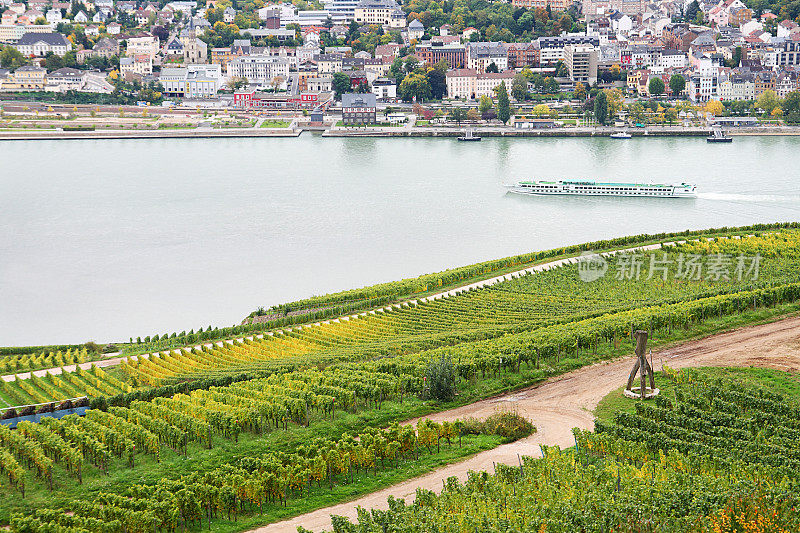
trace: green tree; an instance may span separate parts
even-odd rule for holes
[[[785,119],[789,122],[800,122],[800,91],[793,91],[786,95],[781,104],[781,108]]]
[[[504,124],[506,124],[510,118],[511,114],[509,97],[505,82],[503,82],[498,86],[497,95],[497,118]]]
[[[644,107],[640,103],[636,102],[628,106],[628,112],[631,119],[635,124],[645,124],[646,120],[644,112]]]
[[[512,90],[511,88],[512,96],[518,101],[522,101],[526,99],[528,95],[528,80],[526,76],[521,72],[515,75],[512,81]]]
[[[771,114],[774,109],[780,105],[780,101],[775,91],[770,89],[767,89],[759,96],[755,103],[756,107],[764,110],[765,114]]]
[[[389,72],[391,76],[395,79],[398,86],[401,84],[406,74],[403,59],[399,58],[396,58],[390,67]]]
[[[552,110],[545,104],[539,104],[533,107],[532,112],[534,116],[541,117],[548,117],[552,115]]]
[[[59,69],[63,67],[63,62],[61,58],[51,52],[48,52],[45,58],[45,67],[49,73]]]
[[[405,78],[399,87],[399,94],[402,99],[407,102],[416,99],[416,101],[423,101],[431,96],[431,89],[429,81],[425,75],[418,73],[413,73],[405,77]]]
[[[467,112],[464,108],[460,107],[456,107],[450,111],[449,115],[449,119],[459,124],[467,119]]]
[[[11,47],[5,47],[0,53],[0,66],[9,69],[15,69],[26,64],[28,62],[19,51]]]
[[[427,69],[426,75],[430,88],[432,98],[437,99],[442,99],[445,95],[447,90],[446,81],[446,73],[448,69],[448,64],[443,60],[432,67]]]
[[[350,77],[346,74],[342,72],[338,72],[334,74],[332,82],[332,88],[333,88],[337,98],[341,98],[342,93],[350,92],[351,88],[351,81]]]
[[[684,91],[686,83],[685,79],[682,75],[678,74],[673,74],[669,81],[669,86],[673,96],[676,97],[680,95]]]
[[[498,67],[495,62],[491,62],[486,68],[485,72],[488,73],[498,73],[499,71]]]
[[[608,105],[606,93],[602,91],[600,91],[595,98],[594,105],[594,115],[596,120],[601,124],[605,124],[608,118]]]
[[[479,100],[478,111],[483,114],[489,111],[493,106],[491,99],[487,95],[482,95]]]
[[[685,15],[685,21],[690,22],[695,22],[698,12],[700,12],[700,6],[698,0],[693,0],[689,5],[686,10]]]
[[[453,401],[456,391],[456,373],[455,366],[449,356],[442,355],[440,359],[429,364],[426,370],[425,379],[425,389],[424,396],[429,399],[434,399],[443,402]]]
[[[545,94],[550,94],[552,95],[560,93],[560,87],[557,81],[552,77],[548,77],[543,80],[542,92]]]
[[[574,97],[580,100],[585,100],[587,95],[586,88],[584,84],[580,82],[575,84]]]
[[[740,65],[743,53],[742,46],[737,46],[734,51],[732,55],[732,59],[725,63],[731,68],[736,68]]]
[[[648,85],[648,91],[650,95],[658,97],[664,93],[665,89],[665,85],[663,81],[660,77],[654,77],[649,80]]]

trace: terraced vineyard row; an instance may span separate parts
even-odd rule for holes
[[[679,261],[679,255],[659,253],[658,261],[672,265],[664,271],[665,281],[660,274],[650,277],[646,271],[640,279],[617,279],[612,274],[592,283],[581,282],[575,265],[517,278],[484,289],[467,291],[454,296],[315,326],[218,347],[207,347],[164,352],[147,360],[130,359],[123,367],[136,383],[155,386],[170,378],[223,369],[233,369],[259,362],[303,360],[331,361],[357,361],[421,351],[441,346],[502,336],[607,313],[707,298],[716,295],[793,283],[800,279],[800,258],[780,256],[766,258],[761,264],[758,278],[720,280],[701,278],[697,280],[676,277]],[[742,242],[730,240],[729,246]]]
[[[781,396],[763,389],[753,390],[730,383],[715,383],[697,382],[678,390],[674,399],[658,398],[655,404],[637,403],[635,413],[619,413],[611,426],[601,425],[601,430],[631,441],[641,442],[655,452],[676,449],[684,453],[711,457],[721,462],[734,458],[739,461],[773,467],[776,474],[792,478],[800,475],[800,406],[788,402]]]
[[[28,379],[18,379],[14,381],[7,382],[0,380],[0,399],[10,406],[33,405],[86,396],[110,396],[131,391],[132,387],[104,371],[93,364],[89,370],[79,368],[74,372],[63,372],[57,375],[48,373],[43,377],[34,376]]]
[[[15,515],[10,522],[14,531],[35,531],[56,530],[62,533],[81,533],[85,531],[143,533],[202,527],[204,522],[210,524],[214,518],[224,517],[236,519],[237,515],[252,515],[273,503],[280,505],[290,498],[301,498],[312,492],[327,490],[327,486],[352,482],[354,476],[373,476],[433,453],[443,444],[453,446],[459,439],[458,424],[423,421],[416,427],[394,425],[386,430],[368,428],[357,434],[349,434],[335,440],[318,438],[297,449],[295,453],[274,453],[259,457],[244,458],[217,468],[185,474],[174,480],[162,480],[154,485],[133,485],[121,493],[100,493],[90,502],[73,500],[68,507],[59,509],[38,508],[28,515]]]
[[[86,362],[89,358],[86,348],[78,350],[67,349],[66,351],[46,352],[21,355],[0,357],[0,375],[11,374],[44,368],[50,368]]]
[[[659,406],[637,403],[638,415],[618,415],[617,424],[597,434],[575,430],[576,448],[566,451],[543,446],[543,460],[524,459],[518,466],[497,465],[495,475],[471,472],[465,484],[449,478],[440,494],[418,489],[415,502],[407,507],[402,500],[389,500],[389,511],[360,512],[357,525],[337,516],[333,521],[335,532],[378,531],[402,531],[406,532],[525,531],[572,532],[576,531],[671,532],[699,531],[716,532],[746,531],[787,533],[800,530],[800,471],[794,465],[800,420],[799,404],[763,390],[745,388],[731,382],[719,383],[695,383],[679,389],[678,403],[661,401]]]
[[[421,390],[421,380],[412,376],[397,376],[353,369],[331,369],[324,371],[312,370],[275,375],[262,379],[162,398],[149,402],[134,400],[126,406],[110,406],[106,410],[90,409],[83,418],[72,414],[61,419],[45,418],[38,425],[20,421],[19,432],[0,425],[0,471],[15,489],[24,495],[26,479],[20,472],[28,469],[52,489],[54,468],[59,467],[69,472],[80,483],[83,463],[87,463],[107,473],[112,467],[133,468],[138,454],[147,454],[159,461],[162,453],[169,452],[186,455],[190,443],[210,449],[217,438],[236,440],[242,432],[261,434],[276,429],[288,429],[290,424],[308,425],[312,418],[333,418],[337,410],[379,407],[384,401]]]

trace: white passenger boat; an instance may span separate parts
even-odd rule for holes
[[[632,138],[632,135],[624,131],[620,132],[617,132],[610,135],[610,138],[615,139],[628,139]]]
[[[696,185],[682,183],[677,185],[669,184],[603,182],[587,181],[520,181],[515,184],[505,185],[509,192],[521,194],[538,195],[569,195],[647,197],[670,198],[697,198]]]

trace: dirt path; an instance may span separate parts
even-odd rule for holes
[[[299,525],[314,531],[331,530],[330,514],[356,518],[356,506],[386,509],[388,495],[412,501],[417,487],[437,490],[442,487],[442,481],[452,476],[465,479],[468,471],[486,470],[492,473],[494,463],[517,464],[518,455],[540,456],[539,444],[568,447],[574,444],[572,427],[587,429],[594,427],[592,412],[602,398],[625,383],[631,367],[631,358],[628,357],[576,370],[537,386],[429,416],[434,421],[454,420],[469,417],[485,418],[500,408],[513,408],[536,424],[537,433],[525,439],[484,452],[462,462],[444,467],[428,474],[371,494],[350,502],[322,509],[288,520],[257,529],[257,533],[295,533]],[[756,366],[796,372],[800,367],[800,317],[793,317],[776,322],[744,328],[671,347],[653,353],[654,370],[660,370],[664,364],[674,368],[702,366]]]

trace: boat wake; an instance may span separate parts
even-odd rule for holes
[[[743,202],[762,202],[789,203],[800,202],[800,195],[787,195],[765,194],[744,194],[728,193],[700,192],[697,197],[700,199],[718,201]]]

